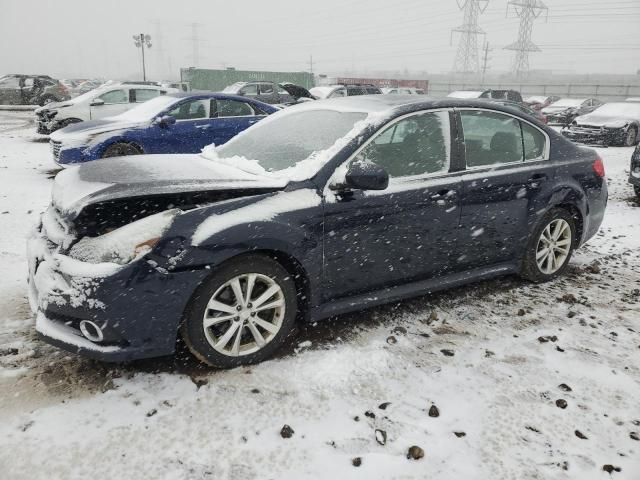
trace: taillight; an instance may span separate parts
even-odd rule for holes
[[[598,157],[597,155],[596,159],[593,164],[593,169],[597,176],[603,178],[601,177],[605,177],[605,170],[603,162],[599,155]]]

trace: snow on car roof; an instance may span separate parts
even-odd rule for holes
[[[483,91],[454,91],[447,95],[447,97],[456,98],[478,98],[482,95]]]

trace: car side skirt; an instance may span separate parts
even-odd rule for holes
[[[509,274],[519,273],[519,265],[512,263],[502,263],[494,265],[452,274],[442,277],[434,278],[391,287],[376,291],[332,301],[312,309],[309,313],[309,321],[317,321],[334,316],[364,309],[412,297],[425,295],[450,288]]]

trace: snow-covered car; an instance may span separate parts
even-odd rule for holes
[[[44,105],[69,99],[71,97],[68,90],[61,82],[46,75],[35,75],[12,74],[8,75],[0,76],[0,105]]]
[[[416,88],[410,87],[387,87],[381,88],[382,94],[421,94],[421,95],[425,94],[424,90]]]
[[[602,105],[602,102],[594,98],[561,98],[561,99],[542,109],[542,113],[547,117],[549,124],[564,125],[568,125],[577,117],[591,112]]]
[[[147,85],[124,83],[109,83],[66,101],[51,103],[36,110],[37,133],[49,134],[59,129],[75,123],[118,115],[148,100],[170,92],[175,92],[179,90],[166,88],[155,85]]]
[[[588,143],[595,143],[613,146],[633,146],[638,142],[640,127],[640,103],[632,102],[606,103],[587,115],[578,116],[572,121],[570,126],[563,128],[562,134],[573,141]]]
[[[491,99],[504,100],[521,103],[523,102],[520,92],[514,90],[502,89],[488,89],[484,90],[454,91],[446,96],[450,98],[471,99],[477,99],[484,98]]]
[[[29,301],[36,314],[36,329],[44,340],[69,351],[111,362],[173,354],[179,334],[197,358],[211,365],[228,368],[269,359],[293,332],[297,321],[317,321],[331,316],[500,275],[517,274],[536,282],[551,280],[566,271],[573,251],[596,234],[603,219],[608,194],[603,164],[595,151],[574,145],[554,130],[519,112],[487,101],[429,99],[422,96],[371,95],[304,103],[280,110],[223,145],[195,155],[149,155],[111,158],[64,170],[55,179],[51,204],[29,242]]]
[[[243,96],[257,100],[264,103],[276,105],[288,105],[296,103],[301,99],[307,99],[312,100],[313,98],[309,91],[303,87],[287,82],[277,83],[265,81],[256,81],[254,82],[237,82],[223,89],[221,93]]]
[[[640,142],[636,147],[632,155],[630,166],[630,170],[629,181],[633,186],[636,197],[640,202]]]
[[[535,110],[540,110],[546,107],[559,100],[561,100],[559,96],[552,95],[550,96],[543,95],[541,96],[530,96],[524,99],[524,103],[525,103],[530,107]]]
[[[70,125],[51,134],[50,141],[54,161],[62,167],[108,157],[129,155],[169,153],[197,153],[209,144],[222,145],[234,136],[277,110],[274,106],[244,97],[219,93],[172,93],[154,98],[119,115]]]
[[[371,84],[338,84],[340,85],[321,86],[315,87],[310,90],[310,93],[317,99],[339,98],[341,97],[354,96],[378,94],[383,94],[380,88]]]

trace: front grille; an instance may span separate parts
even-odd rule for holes
[[[60,153],[62,144],[58,141],[53,141],[53,139],[50,143],[54,159],[59,160]]]
[[[604,130],[599,126],[596,126],[580,124],[580,125],[575,126],[571,129],[577,132],[590,133],[600,133]]]

